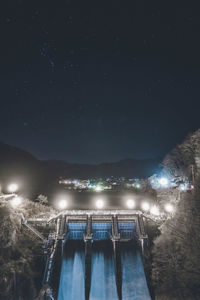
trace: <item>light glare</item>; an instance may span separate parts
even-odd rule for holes
[[[127,199],[127,203],[126,201],[127,206],[129,209],[133,209],[135,207],[135,203],[134,200],[130,199],[128,201]]]
[[[102,188],[100,186],[96,186],[95,189],[96,192],[98,192],[102,191]]]
[[[100,209],[104,207],[104,201],[100,199],[96,201],[96,206],[99,210]]]
[[[154,206],[152,207],[150,213],[151,211],[151,214],[158,216],[159,214],[159,210],[157,206]]]
[[[61,199],[58,204],[59,209],[66,209],[68,205],[67,201],[65,199]]]
[[[8,191],[12,193],[16,192],[18,188],[18,185],[14,183],[10,184],[8,187]]]
[[[179,187],[180,190],[182,191],[186,191],[187,189],[187,185],[185,184],[181,184]]]
[[[172,213],[174,210],[173,204],[172,206],[169,202],[168,204],[165,205],[165,210],[170,213]]]
[[[19,206],[22,202],[22,198],[20,197],[16,197],[12,199],[12,203],[11,201],[13,207],[15,207]]]
[[[163,177],[159,179],[159,184],[164,187],[167,187],[169,183],[168,179],[165,177]]]
[[[150,207],[149,203],[145,202],[142,203],[142,208],[144,211],[148,211],[150,208]]]

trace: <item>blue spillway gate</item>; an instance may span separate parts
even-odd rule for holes
[[[134,239],[136,236],[136,223],[134,222],[118,222],[118,227],[120,235],[120,238],[123,239]]]
[[[78,240],[83,240],[84,238],[84,236],[86,228],[86,223],[80,222],[81,223],[69,222],[66,224],[67,228],[67,239]]]
[[[112,238],[112,223],[110,222],[93,222],[92,225],[93,240],[108,240]],[[67,234],[66,238],[68,239],[77,240],[83,240],[84,238],[85,233],[86,229],[86,223],[80,222],[74,223],[76,222],[69,222],[66,224],[67,228]],[[136,223],[134,222],[118,222],[118,227],[121,240],[122,239],[134,239],[136,236]]]
[[[95,222],[93,223],[92,224],[93,240],[107,240],[111,239],[112,235],[112,225],[111,223]]]

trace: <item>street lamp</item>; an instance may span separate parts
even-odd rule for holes
[[[13,206],[15,208],[19,206],[19,204],[20,206],[22,202],[22,198],[18,196],[17,196],[15,197],[11,200],[12,207]]]
[[[96,192],[101,192],[102,191],[102,187],[100,186],[96,186],[95,189]]]
[[[58,203],[58,208],[62,210],[67,208],[68,204],[66,200],[65,199],[61,199]]]
[[[169,180],[165,177],[163,177],[159,179],[159,184],[163,187],[167,187],[169,184]]]
[[[165,208],[166,212],[171,213],[175,210],[174,209],[173,205],[172,205],[169,203],[165,205]]]
[[[133,209],[135,207],[135,203],[134,200],[130,199],[128,199],[126,203],[126,204],[129,209]]]
[[[11,193],[15,193],[18,189],[18,185],[15,183],[13,183],[8,186],[8,191]]]
[[[148,211],[150,208],[150,206],[148,202],[143,202],[141,206],[144,211]]]
[[[187,185],[185,184],[181,184],[179,187],[180,190],[182,191],[186,191],[187,189]]]
[[[104,201],[101,199],[100,199],[96,201],[96,206],[98,209],[102,209],[104,206]]]
[[[159,214],[159,210],[157,206],[153,206],[150,211],[150,213],[156,216],[160,215]]]

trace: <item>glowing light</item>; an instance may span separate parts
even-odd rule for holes
[[[67,201],[65,199],[61,199],[58,203],[58,208],[62,210],[62,209],[66,209],[68,205]]]
[[[138,183],[135,185],[137,189],[138,189],[142,186]]]
[[[133,209],[135,207],[135,203],[134,200],[130,199],[128,199],[126,203],[126,204],[129,209]]]
[[[187,189],[187,185],[185,184],[181,184],[179,187],[180,190],[182,191],[186,191]]]
[[[102,187],[100,186],[96,186],[95,189],[96,192],[98,192],[102,191]]]
[[[157,206],[153,206],[150,211],[151,213],[152,214],[158,216],[159,214],[159,210]]]
[[[101,199],[100,199],[96,201],[96,206],[98,209],[102,209],[104,206],[104,201]]]
[[[148,211],[150,208],[150,206],[148,202],[143,202],[141,206],[144,211]]]
[[[19,206],[22,202],[22,198],[20,197],[14,197],[11,202],[12,206],[15,207]]]
[[[172,205],[168,203],[168,204],[165,205],[165,209],[168,213],[172,213],[174,210],[174,209],[173,205]]]
[[[159,179],[159,184],[164,187],[167,187],[169,183],[169,180],[165,177],[163,177]]]
[[[15,193],[18,189],[18,185],[14,183],[10,184],[8,187],[8,191],[11,193]]]

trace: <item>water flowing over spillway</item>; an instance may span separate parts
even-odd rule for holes
[[[84,280],[85,276],[85,269],[84,246],[84,242],[80,241],[67,241],[65,248],[65,252],[63,258],[60,283],[58,298],[60,300],[85,300],[85,284]]]
[[[135,246],[134,248],[132,243],[121,243],[121,251],[122,273],[122,299],[125,300],[151,300],[151,299],[148,288],[144,271],[142,260],[140,252]]]
[[[91,283],[90,300],[117,300],[118,298],[116,284],[115,276],[114,261],[113,255],[112,244],[110,241],[100,241],[93,244],[92,267],[91,274],[92,276]]]
[[[109,239],[102,241],[94,241],[92,247],[91,275],[90,300],[119,300],[116,283],[113,250],[112,243]],[[85,264],[84,241],[75,241],[71,240],[66,242],[65,251],[64,251],[59,289],[58,300],[85,300]],[[122,275],[122,300],[151,300],[151,299],[147,285],[140,251],[139,251],[137,246],[132,242],[120,242],[121,253]]]

